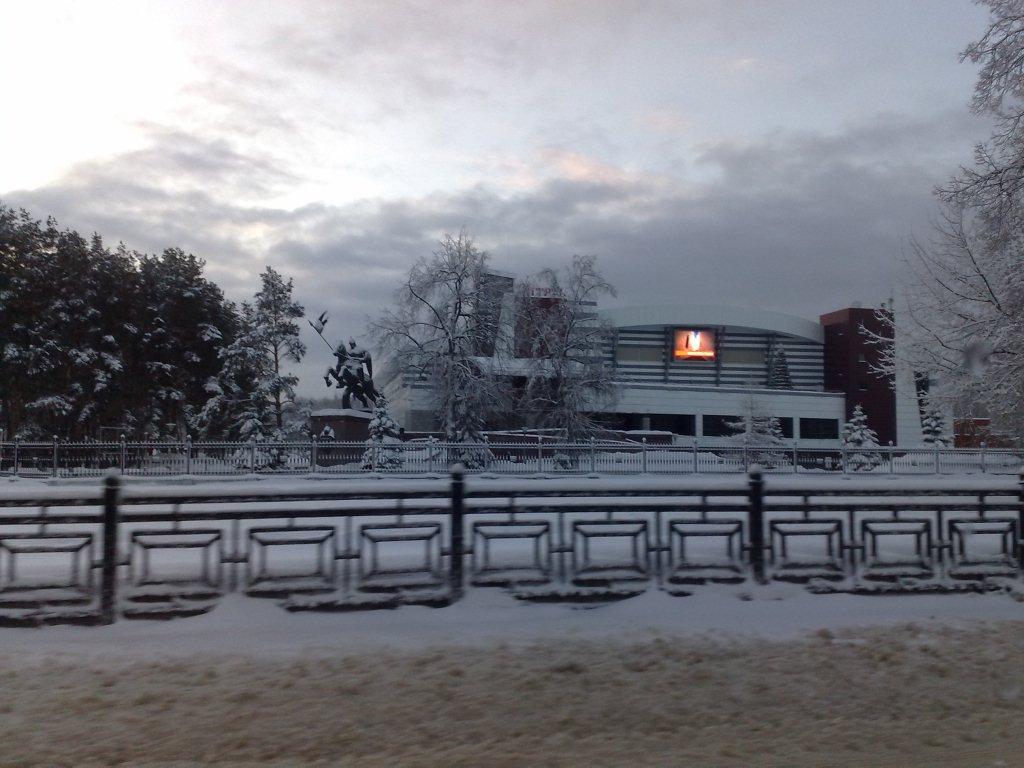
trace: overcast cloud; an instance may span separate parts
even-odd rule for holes
[[[209,275],[236,301],[251,296],[267,263],[291,278],[310,316],[330,311],[329,336],[359,335],[415,259],[432,251],[442,234],[466,229],[502,270],[523,274],[589,253],[619,290],[618,305],[681,302],[751,305],[810,317],[857,302],[873,305],[899,292],[899,255],[911,238],[926,236],[935,209],[931,190],[964,163],[988,127],[967,111],[975,71],[957,54],[986,27],[985,11],[964,0],[666,0],[662,2],[268,2],[13,2],[0,33],[0,66],[23,74],[10,87],[15,119],[0,122],[0,201],[147,253],[178,246],[206,260]],[[315,337],[301,372],[305,394],[322,394],[319,374],[330,356]]]

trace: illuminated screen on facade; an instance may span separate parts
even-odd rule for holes
[[[714,331],[693,329],[675,329],[672,359],[676,361],[685,360],[715,360],[715,336]]]

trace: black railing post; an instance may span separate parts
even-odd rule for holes
[[[104,480],[104,501],[102,535],[102,561],[100,607],[101,620],[103,624],[112,624],[115,620],[116,593],[118,520],[119,516],[118,503],[120,488],[120,481],[117,475],[109,474]]]
[[[1022,466],[1018,474],[1018,517],[1017,540],[1017,564],[1018,572],[1024,571],[1024,466]]]
[[[750,560],[755,581],[759,584],[766,584],[764,558],[765,549],[764,534],[764,481],[761,469],[756,463],[749,470],[749,536]]]
[[[452,602],[462,599],[464,587],[463,565],[464,503],[465,475],[464,467],[457,463],[451,467],[451,500],[450,545],[450,582]]]

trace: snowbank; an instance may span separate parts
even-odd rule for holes
[[[724,586],[679,599],[656,593],[596,608],[521,604],[500,593],[473,593],[463,603],[441,610],[414,608],[359,614],[287,614],[273,602],[231,595],[208,616],[162,623],[123,622],[108,628],[61,627],[3,631],[0,765],[102,765],[615,766],[627,765],[748,766],[1011,766],[1024,742],[1018,725],[1024,712],[1024,606],[1007,594],[891,597],[813,596],[797,588],[780,585],[756,590]]]

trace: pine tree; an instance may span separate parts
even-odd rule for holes
[[[280,436],[285,432],[286,410],[294,407],[295,397],[294,390],[299,378],[284,372],[284,366],[289,362],[299,363],[307,350],[299,337],[299,327],[296,320],[304,316],[304,308],[292,299],[293,282],[290,278],[287,282],[271,267],[267,266],[261,277],[261,290],[255,295],[255,320],[264,354],[268,357],[271,371],[270,380],[265,383],[272,401],[274,426]]]
[[[146,437],[182,439],[188,431],[199,427],[197,416],[206,398],[205,383],[218,372],[221,362],[221,349],[233,340],[238,325],[234,306],[226,301],[220,289],[203,276],[205,261],[176,248],[169,248],[159,256],[143,256],[139,262],[138,310],[133,324],[131,370],[128,383],[134,390],[132,422]]]
[[[781,344],[774,349],[769,358],[768,369],[768,387],[772,389],[778,389],[793,390],[793,385],[787,359],[784,349]]]
[[[366,451],[364,452],[362,465],[362,469],[389,470],[401,468],[403,463],[400,450],[392,446],[400,441],[399,427],[389,414],[386,399],[383,394],[379,394],[374,404],[372,417],[368,425],[369,434]]]
[[[943,448],[949,446],[950,442],[946,434],[944,419],[941,407],[937,404],[926,398],[923,404],[921,423],[923,441],[925,445]]]
[[[468,469],[481,469],[489,465],[493,457],[490,450],[486,445],[486,439],[483,433],[483,421],[480,410],[471,399],[461,398],[452,403],[451,416],[446,436],[450,444],[449,458],[452,463],[461,463]]]
[[[206,434],[214,434],[223,429],[231,439],[284,440],[291,433],[303,431],[305,423],[291,417],[297,409],[294,391],[299,379],[282,369],[288,361],[299,362],[306,350],[299,338],[299,329],[295,319],[302,316],[303,307],[291,299],[292,281],[285,282],[276,271],[269,267],[261,276],[263,286],[251,303],[244,301],[237,313],[237,334],[233,343],[224,347],[220,355],[220,370],[205,383],[208,399],[197,420]]]
[[[733,431],[732,441],[744,447],[748,461],[768,467],[774,467],[788,460],[779,449],[783,442],[783,434],[778,418],[766,412],[764,405],[752,396],[747,399],[743,414],[736,420],[727,422],[727,426]]]
[[[263,440],[273,436],[273,419],[271,383],[273,379],[269,361],[262,343],[262,335],[257,323],[253,306],[245,301],[238,310],[238,331],[235,340],[220,351],[221,366],[216,376],[211,377],[206,384],[208,398],[197,420],[203,435],[222,435],[230,439]]]
[[[848,469],[855,471],[869,471],[880,464],[882,460],[877,450],[872,450],[878,448],[877,434],[867,424],[867,417],[859,403],[855,407],[850,420],[843,426],[841,440],[843,446],[846,452]]]
[[[111,253],[97,234],[88,239],[71,230],[60,230],[52,218],[41,224],[24,211],[16,212],[0,204],[0,416],[5,434],[29,437],[112,437],[108,429],[148,437],[184,437],[198,406],[206,400],[203,383],[219,369],[218,350],[233,337],[233,313],[219,289],[202,277],[203,261],[172,248],[159,257],[143,256],[121,246]]]

